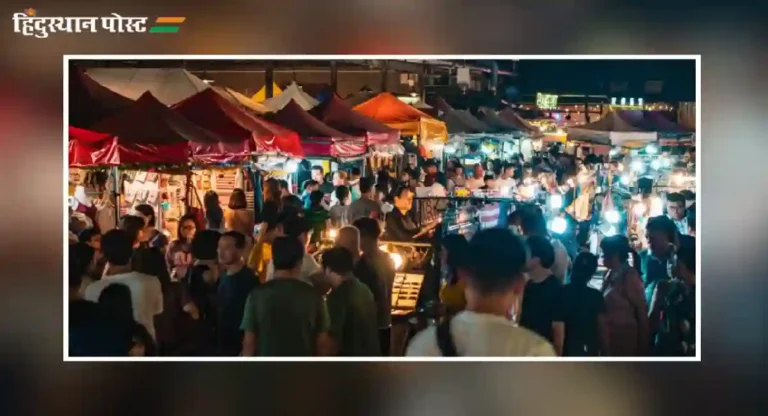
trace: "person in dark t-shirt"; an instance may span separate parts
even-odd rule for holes
[[[565,335],[564,356],[587,356],[608,355],[607,328],[605,319],[605,303],[601,292],[587,285],[596,272],[598,262],[597,258],[593,253],[583,252],[576,257],[570,277],[570,283],[564,287],[562,295],[562,311],[566,330]]]
[[[354,263],[352,254],[345,247],[335,247],[323,252],[322,263],[327,281],[332,288],[326,299],[330,320],[330,333],[334,343],[336,353],[341,356],[377,356],[381,354],[381,350],[378,339],[376,305],[370,289],[352,275]]]
[[[218,243],[218,259],[223,272],[219,280],[217,295],[218,323],[218,350],[220,355],[229,356],[235,356],[240,355],[242,335],[240,326],[247,297],[251,291],[259,282],[255,274],[243,263],[243,251],[245,247],[245,236],[235,231],[231,231],[222,235]]]
[[[531,254],[528,264],[528,271],[529,279],[524,290],[520,320],[520,325],[533,331],[552,342],[558,355],[562,355],[564,342],[564,326],[562,312],[562,286],[559,280],[552,274],[551,269],[555,259],[554,249],[546,237],[533,236],[526,239]]]

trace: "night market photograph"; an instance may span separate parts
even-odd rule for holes
[[[264,356],[277,360],[397,361],[534,359],[556,361],[699,360],[701,334],[697,231],[699,57],[563,57],[343,56],[226,57],[206,56],[108,57],[84,55],[64,58],[64,106],[68,183],[65,207],[64,357],[71,360],[245,361]]]

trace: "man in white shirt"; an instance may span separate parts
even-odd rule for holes
[[[303,245],[306,249],[310,240],[311,226],[302,218],[298,217],[286,220],[282,227],[285,236],[297,238]],[[317,282],[322,281],[323,270],[311,254],[305,252],[302,262],[299,275],[299,279],[313,286]],[[272,280],[274,276],[274,265],[271,260],[267,267],[267,281]]]
[[[499,190],[502,196],[511,196],[516,186],[516,181],[513,177],[514,173],[514,166],[510,164],[505,164],[499,177],[496,181],[496,186]]]
[[[133,242],[125,230],[113,229],[102,236],[101,245],[101,250],[107,262],[102,279],[90,284],[85,290],[85,299],[94,302],[98,302],[100,294],[105,288],[114,283],[124,284],[128,287],[131,293],[134,320],[143,325],[152,337],[156,340],[156,333],[153,318],[163,312],[163,296],[160,282],[158,278],[133,271],[130,264],[133,253]]]
[[[530,330],[517,326],[511,319],[510,315],[525,286],[524,270],[526,265],[527,251],[521,239],[505,229],[489,229],[481,231],[473,237],[467,259],[470,270],[465,291],[467,304],[466,310],[437,327],[428,327],[413,338],[407,349],[407,356],[471,356],[486,357],[555,356],[555,351],[550,343]]]
[[[485,185],[484,177],[485,173],[483,168],[481,164],[478,163],[474,165],[473,173],[473,177],[466,180],[466,187],[471,190],[479,189]]]

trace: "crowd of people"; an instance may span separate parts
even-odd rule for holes
[[[599,288],[591,286],[600,260],[580,243],[573,248],[549,233],[544,213],[534,204],[520,206],[508,218],[508,227],[481,230],[469,242],[464,236],[435,233],[437,223],[418,226],[410,214],[416,187],[433,188],[429,195],[443,195],[458,187],[481,189],[513,189],[547,165],[562,182],[579,161],[554,157],[525,163],[515,160],[493,164],[494,169],[486,174],[484,165],[476,164],[468,176],[460,163],[451,160],[442,173],[435,162],[425,162],[422,169],[405,171],[397,177],[381,171],[376,177],[363,177],[359,169],[335,172],[327,179],[322,168],[315,167],[294,195],[287,182],[272,178],[263,182],[263,201],[257,214],[248,210],[244,191],[236,189],[223,210],[214,191],[204,195],[204,220],[192,214],[179,219],[175,241],[156,229],[155,211],[149,204],[136,206],[133,213],[120,218],[118,227],[106,232],[70,223],[71,234],[76,236],[69,249],[69,355],[74,356],[390,356],[392,347],[391,295],[396,269],[389,255],[380,249],[380,241],[434,241],[440,249],[434,261],[439,285],[425,285],[423,290],[433,291],[442,304],[440,324],[423,329],[410,340],[405,354],[415,356],[596,356],[695,355],[695,217],[674,198],[668,198],[669,213],[649,220],[646,229],[650,249],[639,255],[628,238],[617,234],[601,241],[602,265],[608,270]],[[317,255],[323,241],[334,243]],[[678,224],[687,217],[685,233]]]

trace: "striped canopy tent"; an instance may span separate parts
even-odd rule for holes
[[[251,97],[252,100],[257,102],[261,102],[267,99],[266,94],[266,85],[265,85]],[[273,97],[281,93],[282,93],[282,89],[275,83],[273,81]]]
[[[175,104],[203,90],[210,88],[209,85],[196,76],[181,68],[93,68],[87,70],[87,74],[101,84],[118,93],[135,100],[142,96],[145,92],[149,92],[158,100],[168,106]]]
[[[227,87],[213,86],[213,90],[220,94],[229,101],[237,105],[245,108],[257,114],[264,114],[270,111],[267,107],[238,92]]]
[[[369,100],[354,107],[354,110],[401,132],[402,136],[418,136],[424,142],[446,143],[448,138],[448,131],[444,122],[431,117],[425,113],[405,103],[390,93],[382,93]]]
[[[320,102],[308,94],[302,91],[301,87],[296,82],[292,82],[289,86],[284,89],[281,93],[263,101],[262,104],[268,108],[273,112],[277,112],[286,106],[289,102],[294,101],[305,110],[308,111],[318,105]]]
[[[86,128],[105,117],[120,111],[132,105],[134,101],[119,94],[100,84],[88,76],[82,70],[76,69],[70,72],[68,90],[69,98],[69,125],[77,127]]]

